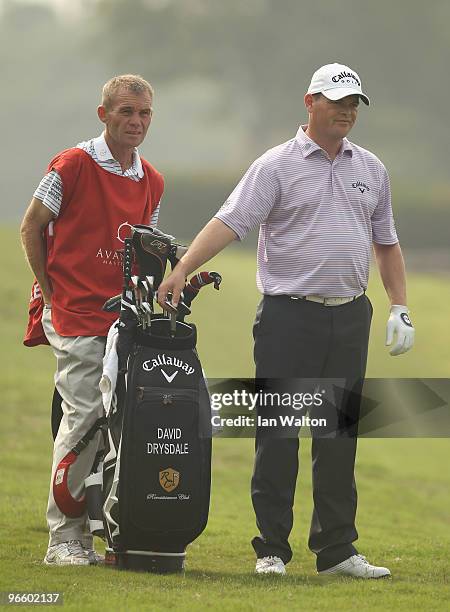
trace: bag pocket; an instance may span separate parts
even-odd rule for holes
[[[195,389],[170,389],[166,387],[147,387],[137,386],[135,390],[135,400],[131,405],[132,414],[127,415],[128,426],[122,454],[124,471],[121,475],[121,500],[127,499],[128,518],[137,529],[147,532],[173,532],[196,528],[200,516],[202,483],[202,454],[199,435],[199,392]]]

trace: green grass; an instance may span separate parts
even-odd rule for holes
[[[54,361],[48,348],[25,349],[21,344],[31,277],[24,263],[14,233],[6,229],[0,233],[7,270],[3,280],[4,292],[0,322],[3,347],[1,356],[2,424],[0,429],[1,529],[0,552],[0,590],[64,592],[66,610],[204,610],[257,610],[261,609],[292,610],[439,610],[449,609],[450,495],[448,461],[450,446],[449,439],[361,439],[359,445],[357,476],[359,495],[358,525],[360,550],[372,560],[392,568],[393,581],[366,582],[347,579],[325,580],[316,576],[314,558],[306,546],[311,511],[310,440],[301,440],[301,473],[296,494],[295,521],[291,542],[295,555],[283,580],[253,576],[254,560],[250,542],[256,531],[249,493],[253,457],[251,440],[214,440],[213,481],[210,517],[206,532],[188,548],[187,570],[184,576],[161,576],[117,572],[103,568],[45,568],[41,563],[47,543],[45,512],[50,465],[51,441],[49,417]],[[207,288],[194,305],[195,319],[200,322],[199,349],[209,377],[243,377],[252,375],[251,325],[258,296],[254,286],[254,257],[240,248],[219,256],[212,267],[222,272],[225,280],[219,293]],[[449,371],[449,331],[443,327],[448,315],[450,280],[412,275],[408,286],[413,320],[418,330],[417,345],[410,354],[392,359],[384,348],[384,329],[388,305],[375,273],[369,292],[375,309],[369,360],[369,375],[380,377],[446,377]]]

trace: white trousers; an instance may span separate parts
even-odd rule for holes
[[[98,386],[102,373],[102,360],[104,353],[106,338],[100,337],[62,337],[55,332],[51,320],[51,307],[45,306],[42,321],[45,333],[56,357],[57,365],[55,376],[55,385],[62,398],[63,417],[54,443],[52,471],[47,512],[47,520],[49,531],[49,546],[55,544],[74,539],[81,540],[84,546],[92,548],[92,537],[89,531],[86,512],[80,518],[70,518],[64,515],[56,504],[53,496],[52,485],[55,472],[60,461],[72,449],[103,414],[102,397]],[[101,441],[101,435],[99,431],[84,450],[80,454],[70,468],[68,484],[72,496],[77,500],[84,494],[84,479],[88,476]]]

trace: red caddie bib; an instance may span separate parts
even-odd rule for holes
[[[122,273],[122,252],[125,238],[130,235],[130,227],[135,224],[147,223],[160,200],[164,186],[163,176],[149,163],[141,158],[144,176],[139,182],[109,172],[97,164],[88,153],[78,148],[72,148],[57,155],[49,164],[48,171],[56,170],[62,179],[63,197],[59,215],[47,230],[47,272],[52,288],[52,322],[56,332],[62,336],[105,336],[117,315],[102,311],[102,305],[109,297],[121,292]],[[26,346],[48,343],[42,328],[41,321],[43,302],[39,287],[35,280],[30,301],[28,326],[24,342]]]

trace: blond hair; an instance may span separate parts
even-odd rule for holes
[[[154,91],[151,84],[139,75],[127,74],[125,75],[115,76],[105,83],[102,90],[102,104],[106,109],[110,109],[112,107],[114,95],[116,94],[119,89],[123,88],[137,95],[148,93],[153,100]]]

